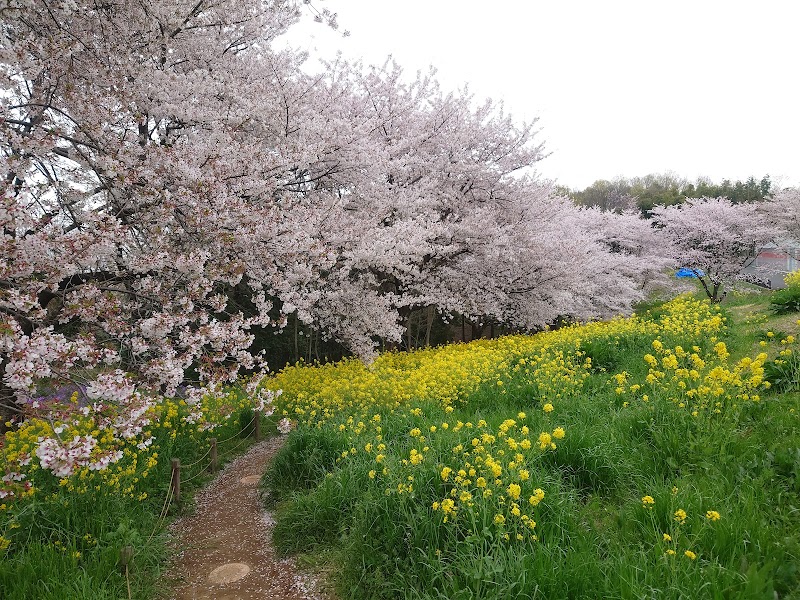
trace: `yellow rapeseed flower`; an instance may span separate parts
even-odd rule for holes
[[[545,492],[540,488],[534,489],[533,495],[529,498],[529,502],[532,506],[536,506],[543,500],[545,496]]]

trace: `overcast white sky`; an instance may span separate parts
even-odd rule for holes
[[[767,175],[785,185],[800,185],[800,3],[796,0],[669,0],[546,0],[460,0],[325,0],[319,5],[338,13],[340,29],[351,31],[348,39],[312,23],[300,23],[289,36],[292,45],[331,59],[338,48],[347,58],[362,58],[365,63],[382,64],[390,53],[413,76],[417,70],[435,66],[443,89],[456,89],[467,82],[477,98],[504,99],[507,110],[521,121],[539,117],[540,137],[552,154],[538,165],[540,174],[574,188],[583,188],[596,180],[669,171],[691,179],[705,175],[716,181]]]

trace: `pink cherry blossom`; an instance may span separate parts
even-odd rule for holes
[[[689,268],[694,272],[712,301],[720,301],[723,285],[733,283],[744,267],[752,263],[763,245],[776,239],[781,233],[776,223],[762,217],[762,213],[773,205],[769,202],[762,204],[734,204],[725,198],[688,199],[684,204],[675,206],[657,206],[652,211],[653,219],[663,235],[670,243],[678,266]]]

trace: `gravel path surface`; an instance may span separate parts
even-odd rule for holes
[[[329,594],[319,591],[319,581],[313,576],[298,570],[292,559],[279,559],[273,547],[271,534],[274,524],[271,514],[263,509],[258,496],[258,482],[268,462],[282,446],[283,437],[273,437],[254,446],[245,454],[228,464],[214,481],[195,496],[196,508],[194,515],[181,518],[172,525],[171,530],[177,555],[163,578],[173,588],[170,597],[174,600],[333,600]]]

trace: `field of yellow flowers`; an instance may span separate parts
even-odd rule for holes
[[[765,314],[733,327],[729,313],[685,295],[640,316],[568,327],[531,336],[514,336],[406,353],[387,353],[368,365],[354,360],[329,365],[288,367],[268,384],[283,391],[278,411],[297,426],[262,482],[269,502],[277,506],[276,542],[283,551],[325,557],[332,565],[342,598],[778,598],[800,595],[800,393],[791,387],[779,395],[770,387],[770,369],[795,361],[799,322],[772,332]]]
[[[277,412],[265,426],[290,421],[294,429],[263,480],[266,501],[276,507],[275,541],[283,552],[302,553],[334,574],[341,598],[800,598],[800,398],[797,313],[776,317],[767,314],[770,295],[727,300],[725,310],[685,295],[639,315],[538,333],[379,356],[369,365],[356,360],[316,366],[292,365],[269,379],[258,395],[274,397]],[[3,600],[82,598],[108,600],[126,597],[128,581],[118,566],[122,547],[133,548],[135,568],[129,573],[133,598],[156,598],[155,577],[165,557],[164,524],[186,507],[170,502],[170,458],[180,457],[189,489],[206,481],[210,438],[220,440],[220,456],[228,458],[247,447],[257,400],[244,387],[204,398],[199,408],[176,398],[151,406],[143,429],[124,441],[104,436],[103,425],[66,407],[60,420],[57,402],[6,435],[0,448],[0,593]],[[95,458],[115,457],[105,468],[79,467],[62,478],[44,470],[35,451],[40,438],[96,439]]]

